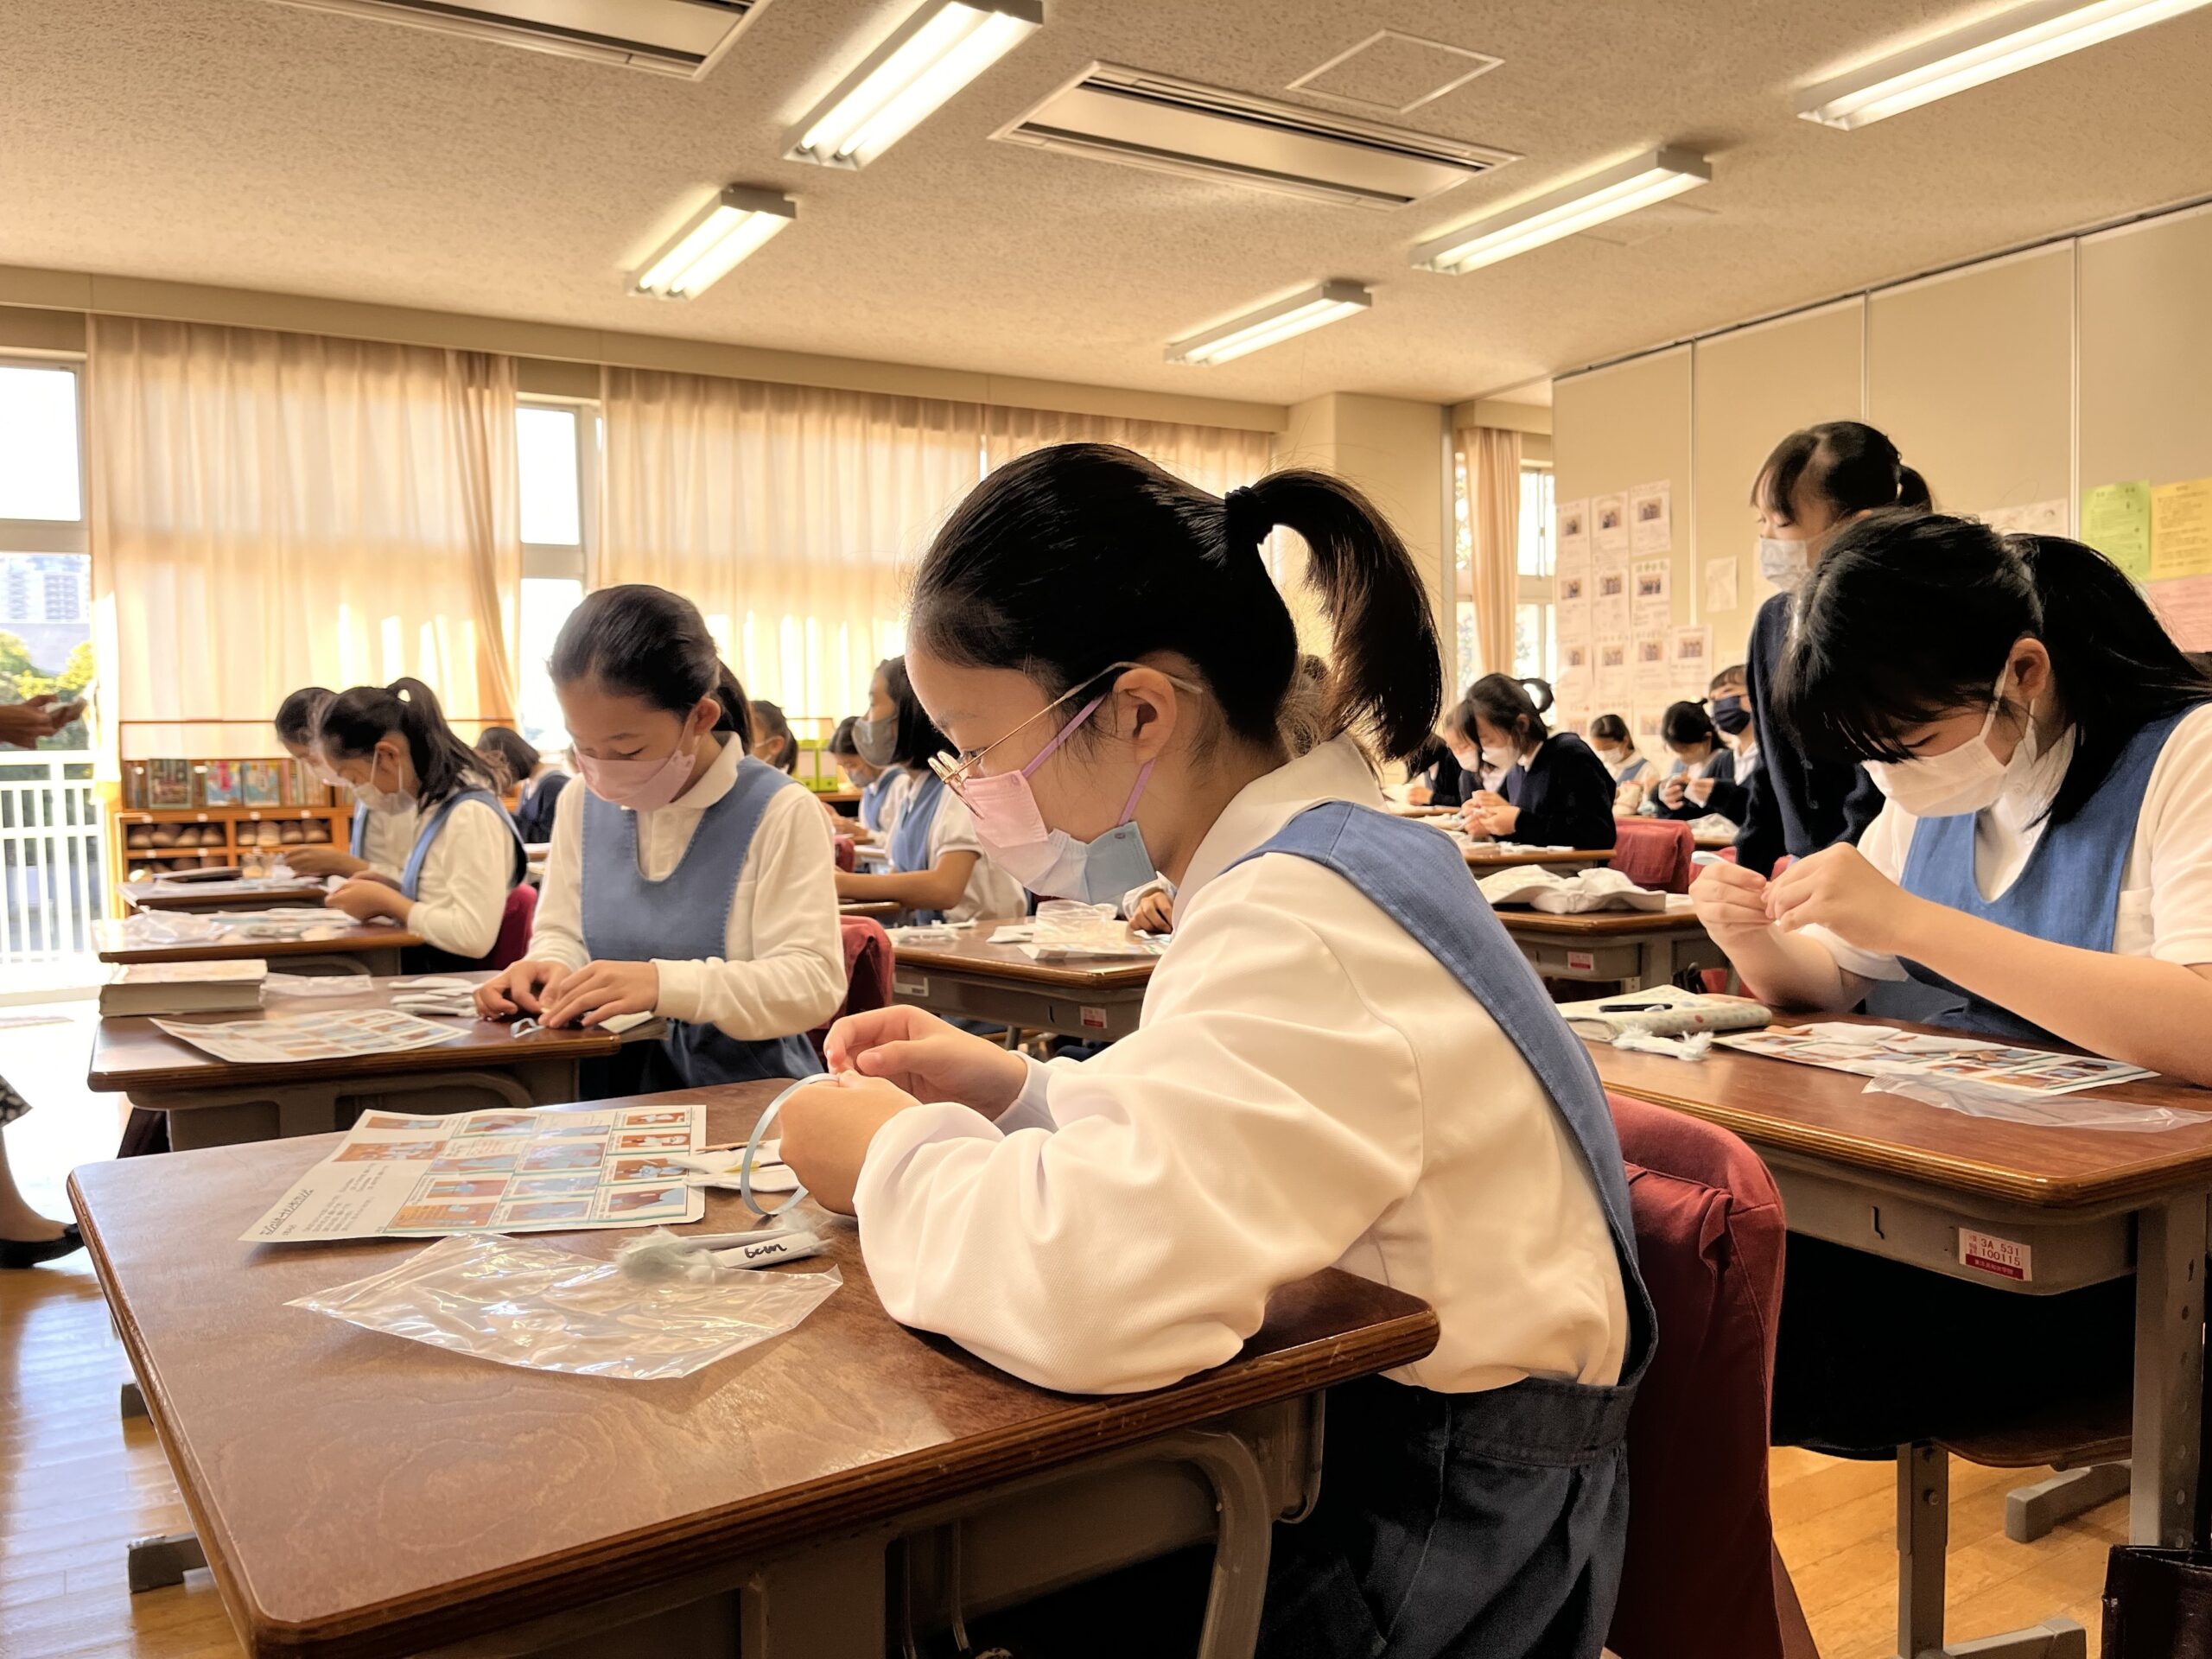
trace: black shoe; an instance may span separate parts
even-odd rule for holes
[[[75,1224],[69,1224],[59,1237],[44,1241],[0,1241],[0,1269],[23,1269],[72,1253],[83,1247],[84,1242]]]

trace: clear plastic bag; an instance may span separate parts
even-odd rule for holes
[[[2080,1094],[2037,1096],[1951,1083],[1937,1084],[1923,1077],[1876,1077],[1862,1092],[1894,1094],[1930,1106],[1980,1118],[2047,1128],[2140,1133],[2162,1132],[2209,1122],[2206,1114],[2107,1102]]]
[[[384,1272],[289,1302],[372,1330],[507,1364],[537,1370],[640,1380],[677,1379],[796,1327],[842,1283],[838,1272],[733,1274],[711,1283],[644,1283],[615,1263],[502,1235],[460,1235],[442,1240]]]

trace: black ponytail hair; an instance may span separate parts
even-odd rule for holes
[[[1691,747],[1701,744],[1719,746],[1719,734],[1703,704],[1695,702],[1680,701],[1669,705],[1662,716],[1661,734],[1663,741],[1671,746]]]
[[[322,716],[336,694],[319,685],[297,689],[282,700],[272,722],[281,741],[289,746],[308,747],[315,742]]]
[[[1443,696],[1440,653],[1427,591],[1402,542],[1375,508],[1347,484],[1313,471],[1280,471],[1217,499],[1125,448],[1068,443],[1036,449],[1000,467],[969,494],[936,538],[917,576],[909,632],[917,645],[957,664],[1023,671],[1052,698],[1103,680],[1111,665],[1168,652],[1186,659],[1222,708],[1229,732],[1271,752],[1285,745],[1283,717],[1300,660],[1294,625],[1261,549],[1273,526],[1294,530],[1309,548],[1307,575],[1335,630],[1335,652],[1320,723],[1329,737],[1357,726],[1389,760],[1414,753],[1433,732]]]
[[[1599,715],[1589,724],[1588,735],[1592,741],[1619,744],[1632,751],[1636,748],[1632,733],[1624,717],[1615,712]]]
[[[884,680],[887,694],[896,708],[897,735],[891,761],[894,765],[924,769],[934,755],[951,751],[951,741],[938,729],[915,693],[902,656],[886,659],[878,665],[877,675]]]
[[[2212,678],[2175,644],[2133,583],[2098,550],[2055,536],[2004,537],[1977,521],[1944,516],[1895,512],[1868,517],[1842,529],[1798,594],[1775,687],[1777,716],[1808,747],[1839,760],[1899,762],[1912,759],[1902,734],[1949,713],[1986,708],[2018,640],[2037,638],[2047,649],[2062,709],[2075,729],[2075,753],[2047,817],[2065,823],[2099,788],[2123,747],[2145,723],[2212,698]],[[2005,712],[2018,719],[2025,709],[2008,696]]]
[[[381,740],[395,735],[405,741],[418,782],[418,805],[428,810],[465,789],[487,787],[493,779],[481,757],[451,728],[429,687],[419,679],[404,676],[385,687],[356,687],[336,696],[326,709],[319,729],[322,750],[332,761],[367,759]]]
[[[528,781],[543,759],[540,752],[513,729],[500,726],[487,727],[480,734],[475,745],[476,753],[498,772],[499,782],[518,786]]]
[[[1824,423],[1791,433],[1777,445],[1754,478],[1751,504],[1781,524],[1801,523],[1803,507],[1815,501],[1827,505],[1838,522],[1863,512],[1899,509],[1926,512],[1933,508],[1930,491],[1921,474],[1903,463],[1896,444],[1878,429],[1855,420]]]
[[[1554,696],[1550,683],[1538,678],[1522,680],[1498,672],[1483,676],[1470,687],[1465,698],[1451,716],[1455,730],[1466,741],[1480,744],[1477,716],[1510,735],[1517,753],[1546,740],[1549,734],[1542,715],[1553,707]]]
[[[750,721],[756,743],[771,737],[782,739],[782,747],[778,759],[770,763],[791,776],[797,773],[798,741],[779,705],[767,700],[752,700],[749,704]]]
[[[731,734],[749,750],[753,729],[747,698],[739,680],[722,660],[701,613],[689,599],[649,584],[626,584],[599,589],[587,595],[571,613],[557,636],[547,668],[556,686],[594,677],[611,690],[641,698],[656,708],[685,715],[704,697],[714,696],[721,709],[714,731]]]

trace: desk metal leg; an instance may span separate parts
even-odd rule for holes
[[[2199,1476],[2205,1322],[2202,1299],[2207,1230],[2205,1202],[2201,1192],[2138,1212],[2136,1218],[2136,1318],[2133,1439],[2133,1483],[2131,1503],[2131,1540],[2137,1544],[2184,1548],[2192,1540]]]
[[[2123,1461],[2070,1469],[2044,1480],[2007,1492],[2005,1529],[2008,1540],[2028,1544],[2046,1535],[2061,1522],[2131,1491],[2131,1464]]]
[[[149,1414],[143,1394],[137,1382],[134,1379],[124,1381],[120,1386],[118,1397],[119,1416],[124,1422],[135,1418],[147,1418]]]

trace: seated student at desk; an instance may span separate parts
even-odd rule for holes
[[[1588,744],[1616,783],[1615,812],[1635,812],[1643,804],[1646,791],[1656,783],[1649,761],[1637,749],[1627,721],[1621,715],[1610,713],[1593,717],[1588,729]]]
[[[2175,646],[2133,583],[2097,551],[2061,537],[2002,537],[1976,522],[1939,516],[1885,514],[1841,530],[1805,586],[1775,689],[1779,717],[1825,759],[1866,765],[1888,799],[1859,842],[1815,853],[1772,881],[1734,864],[1708,866],[1692,889],[1698,912],[1754,996],[1782,1008],[1847,1009],[1878,982],[1910,977],[1945,994],[1951,1006],[1935,1023],[2012,1041],[2064,1043],[2212,1086],[2212,682]],[[2040,1376],[2117,1359],[2124,1380],[2132,1304],[2126,1281],[2053,1298],[2011,1296],[1792,1237],[1775,1401],[1776,1437],[1840,1449],[1878,1451],[1972,1422],[1973,1397],[2015,1364]],[[1937,1333],[1968,1365],[1925,1365]]]
[[[840,721],[829,741],[828,752],[849,786],[858,790],[861,797],[857,809],[858,840],[868,842],[885,831],[887,798],[906,783],[907,775],[899,768],[883,769],[871,766],[860,755],[855,734],[859,717],[849,715]]]
[[[1503,773],[1498,788],[1480,790],[1461,810],[1467,830],[1533,845],[1599,849],[1614,847],[1616,784],[1610,772],[1580,737],[1570,732],[1548,734],[1541,715],[1553,703],[1551,689],[1543,680],[1520,681],[1501,673],[1479,678],[1446,721],[1446,732],[1462,744],[1478,745],[1480,766]]]
[[[771,701],[756,699],[749,702],[752,756],[790,777],[796,778],[799,752],[799,742],[780,705]],[[850,836],[854,826],[828,802],[817,799],[828,831],[832,836]]]
[[[856,1016],[832,1028],[830,1061],[858,1076],[795,1096],[780,1118],[783,1154],[824,1203],[855,1212],[874,1287],[891,1313],[1043,1386],[1090,1393],[1157,1389],[1229,1358],[1260,1325],[1269,1294],[1329,1263],[1421,1295],[1442,1321],[1438,1348],[1417,1365],[1332,1391],[1319,1510],[1275,1535],[1261,1655],[1340,1655],[1404,1652],[1595,1656],[1606,1629],[1625,1535],[1621,1427],[1648,1342],[1648,1306],[1630,1253],[1621,1157],[1595,1077],[1441,836],[1387,813],[1355,722],[1392,759],[1411,753],[1432,730],[1442,690],[1426,590],[1403,543],[1349,486],[1315,473],[1278,473],[1218,501],[1126,449],[1087,443],[1038,449],[996,470],[943,529],[918,575],[907,662],[930,709],[961,747],[950,788],[968,794],[985,842],[1011,857],[1053,848],[1051,894],[1090,893],[1155,868],[1179,885],[1176,931],[1157,965],[1139,1031],[1089,1060],[1039,1065],[902,1007]],[[1295,631],[1260,548],[1278,524],[1303,537],[1338,634],[1330,739],[1293,760],[1282,718],[1297,662]]]
[[[479,753],[497,765],[515,793],[512,815],[523,841],[530,845],[549,842],[557,797],[571,780],[568,773],[511,728],[493,726],[481,732],[475,747]]]
[[[661,1044],[629,1046],[594,1085],[595,1096],[809,1074],[818,1064],[804,1034],[834,1014],[846,990],[831,851],[811,793],[749,753],[748,702],[690,601],[658,588],[633,583],[590,594],[562,627],[549,664],[584,788],[566,792],[558,809],[528,957],[478,990],[477,1009],[487,1017],[531,1013],[550,1025],[594,1026],[618,1015],[650,1012],[671,1022]]]
[[[864,757],[884,754],[884,765],[901,769],[910,779],[900,800],[895,824],[886,838],[890,868],[880,874],[837,874],[837,897],[843,901],[892,900],[906,907],[917,921],[965,921],[979,917],[1020,916],[1027,907],[1021,883],[988,856],[976,836],[968,806],[948,792],[929,763],[950,747],[914,694],[903,659],[893,658],[879,665],[871,684],[868,716],[855,730]],[[1098,900],[1114,903],[1134,880]]]
[[[493,790],[484,760],[448,726],[429,687],[416,678],[404,677],[385,687],[357,687],[334,697],[322,714],[317,744],[327,762],[372,811],[410,813],[419,827],[396,883],[372,874],[356,876],[327,898],[326,904],[359,922],[385,917],[426,940],[429,949],[411,969],[490,966],[510,892],[526,879],[528,863],[521,839]]]
[[[299,874],[310,876],[377,874],[389,880],[397,880],[414,841],[414,812],[410,804],[393,810],[373,810],[357,798],[353,817],[350,849],[327,845],[286,844],[282,852],[288,866]],[[281,745],[294,760],[307,766],[316,781],[329,788],[345,787],[345,780],[331,769],[316,744],[321,720],[336,694],[324,687],[304,687],[288,695],[277,709],[273,723]]]
[[[1740,823],[1746,791],[1736,780],[1734,752],[1720,741],[1719,734],[1700,703],[1679,701],[1669,706],[1662,718],[1661,734],[1675,761],[1664,782],[1643,802],[1644,815],[1687,823],[1713,813]]]

